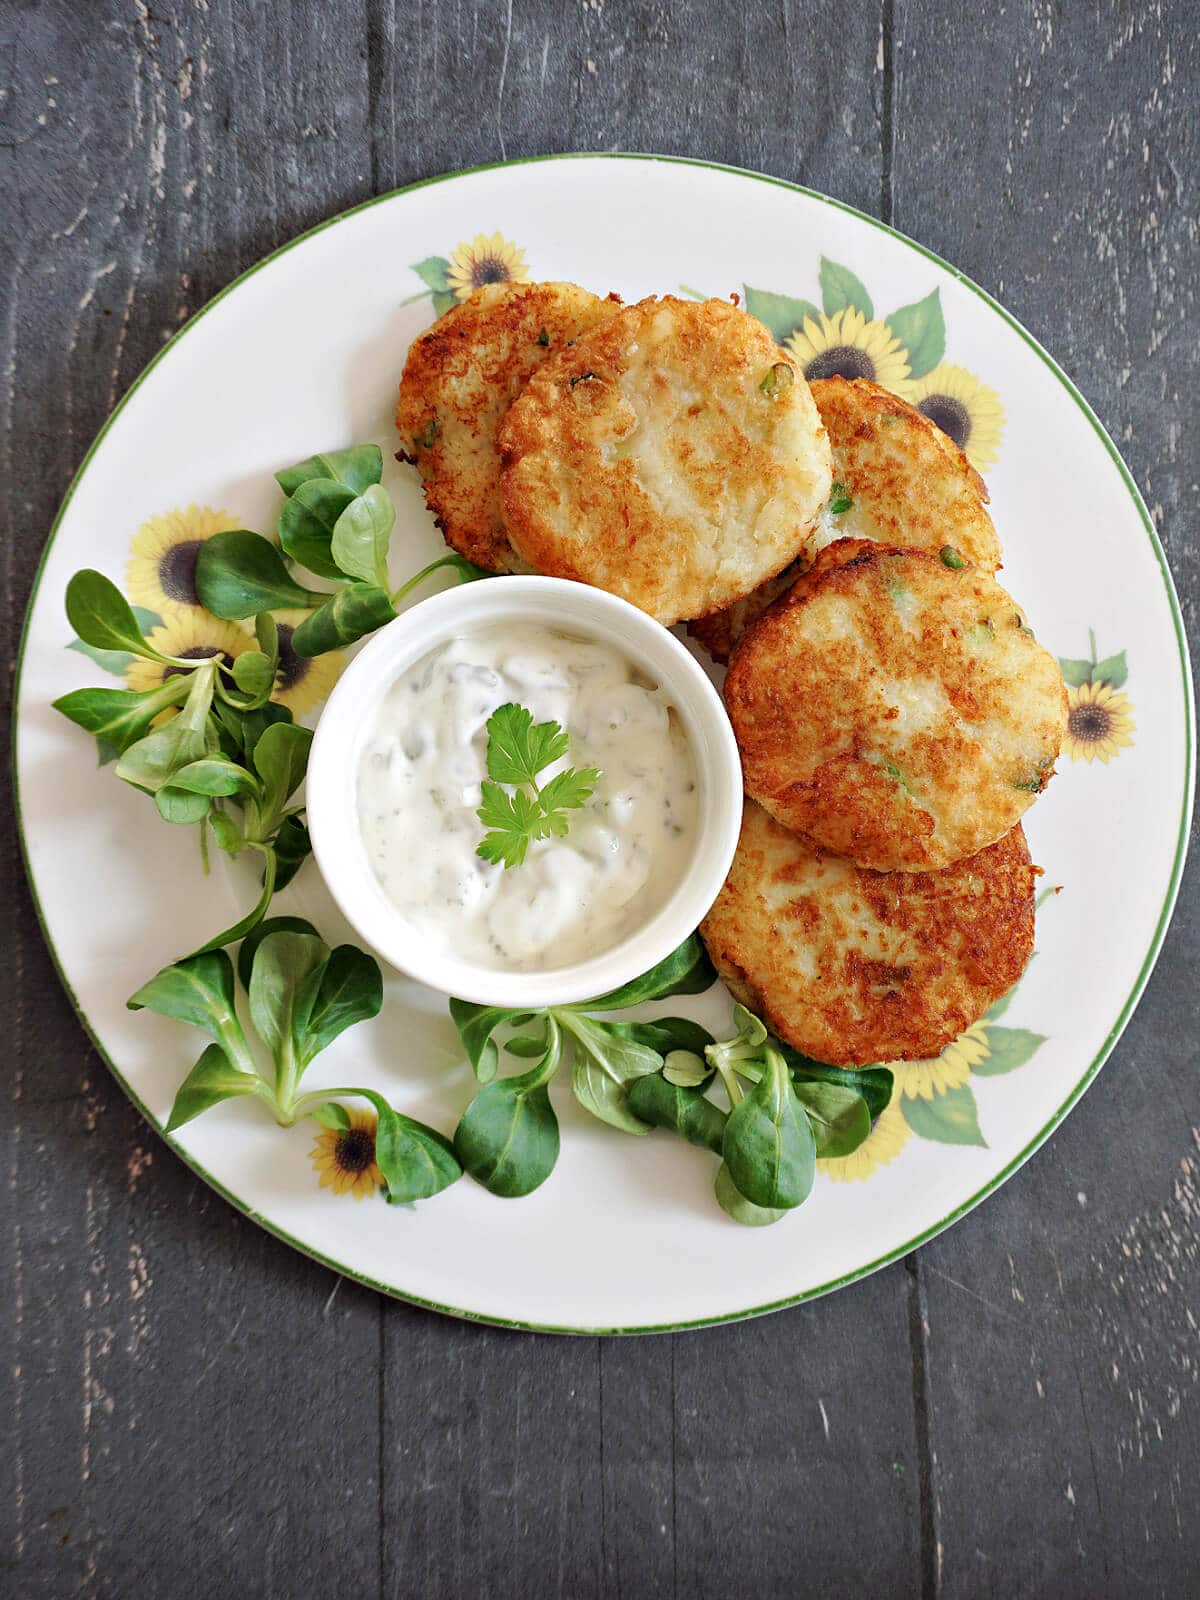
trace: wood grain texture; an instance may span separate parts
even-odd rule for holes
[[[947,1596],[1168,1595],[1191,1589],[1200,1560],[1194,1519],[1200,1426],[1200,1208],[1200,1056],[1196,1034],[1197,887],[1194,857],[1171,937],[1145,999],[1102,1079],[1039,1157],[971,1219],[919,1254],[928,1337],[937,1591]],[[1186,488],[1200,477],[1195,398],[1200,362],[1195,335],[1199,217],[1195,183],[1200,47],[1172,6],[1109,11],[1031,3],[966,18],[897,0],[892,50],[897,138],[893,182],[894,224],[951,258],[1006,304],[1063,361],[1126,456],[1169,552],[1186,619],[1194,632],[1200,576]]]
[[[3,1012],[14,1043],[5,1133],[4,1328],[4,1569],[0,1591],[26,1597],[235,1594],[306,1595],[310,1572],[374,1593],[378,1586],[379,1330],[382,1308],[376,1297],[345,1285],[329,1304],[335,1278],[263,1236],[184,1170],[126,1102],[74,1021],[38,931],[10,823],[5,823],[2,891],[16,942],[4,974]],[[313,5],[308,47],[249,7],[106,4],[4,7],[3,203],[0,379],[5,658],[14,663],[22,615],[46,528],[91,438],[130,381],[186,316],[263,251],[365,190],[366,144],[361,52],[345,52],[335,19]]]
[[[86,1045],[37,930],[11,821],[4,822],[0,888],[12,925],[0,997],[9,1032],[0,1334],[8,1449],[0,1453],[0,1591],[27,1596],[306,1596],[332,1591],[391,1597],[858,1595],[1146,1596],[1188,1593],[1199,1564],[1200,1093],[1195,1038],[1200,892],[1190,874],[1167,953],[1112,1064],[1045,1153],[978,1212],[912,1259],[826,1301],[731,1329],[621,1343],[515,1335],[453,1322],[381,1300],[299,1257],[238,1218],[152,1137]],[[1189,622],[1200,598],[1190,507],[1200,480],[1196,423],[1197,43],[1184,0],[1132,9],[1043,3],[972,9],[894,0],[845,7],[538,0],[301,0],[269,8],[232,0],[0,0],[5,81],[0,99],[0,623],[11,664],[46,527],[92,436],[135,375],[185,317],[253,260],[325,215],[389,187],[461,165],[562,149],[648,149],[722,159],[814,185],[896,222],[996,292],[1064,362],[1125,450],[1171,552]]]

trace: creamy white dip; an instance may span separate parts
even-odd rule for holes
[[[649,681],[616,648],[542,626],[498,624],[441,646],[401,675],[383,697],[366,732],[357,775],[358,814],[369,861],[385,894],[421,939],[453,956],[504,971],[552,970],[604,952],[643,925],[664,905],[682,879],[697,839],[697,780],[694,759],[676,712],[661,687]],[[528,708],[536,722],[555,721],[570,734],[570,754],[538,775],[539,786],[566,766],[602,769],[593,798],[571,813],[568,836],[532,842],[523,865],[506,869],[475,854],[485,830],[475,814],[486,776],[487,720],[499,706],[512,702]]]

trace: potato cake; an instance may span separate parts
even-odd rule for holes
[[[780,822],[867,868],[922,871],[944,868],[996,841],[1014,826],[1052,775],[1066,723],[1066,693],[1056,660],[1035,641],[1016,604],[990,576],[973,568],[949,548],[940,555],[842,539],[823,550],[810,570],[749,629],[734,651],[725,685],[726,702],[740,748],[747,790]]]
[[[714,964],[736,998],[758,1014],[778,1037],[816,1060],[844,1066],[936,1056],[1019,980],[1033,947],[1035,869],[1020,825],[975,856],[937,873],[878,873],[862,869],[783,828],[751,800],[745,810],[739,845],[728,879],[700,930]]]
[[[828,443],[804,378],[761,323],[724,301],[687,302],[667,297],[625,308],[540,367],[509,411],[500,429],[504,516],[515,552],[538,571],[589,583],[618,594],[667,625],[723,607],[789,565],[810,539],[831,482]]]
[[[617,299],[602,300],[572,283],[501,283],[483,286],[443,315],[410,346],[400,387],[396,424],[402,438],[402,454],[419,469],[427,503],[450,546],[476,564],[497,573],[512,570],[512,553],[501,515],[496,433],[510,403],[538,367],[581,334],[615,312]]]
[[[956,444],[916,408],[872,382],[835,377],[811,382],[811,391],[830,441],[834,489],[819,522],[815,543],[818,548],[840,537],[863,537],[888,544],[932,551],[950,545],[977,567],[993,574],[1002,562],[999,541],[986,507],[987,487]],[[718,660],[726,660],[738,637],[801,572],[798,564],[725,610],[700,621],[690,630]]]

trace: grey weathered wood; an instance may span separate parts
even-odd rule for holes
[[[373,1593],[378,1584],[379,1301],[337,1280],[264,1236],[184,1170],[124,1100],[73,1019],[35,924],[11,823],[5,824],[2,888],[14,942],[4,973],[4,1015],[12,1050],[5,1084],[4,1395],[4,1592],[19,1595],[304,1595],[310,1573]],[[334,18],[314,4],[303,50],[260,9],[223,6],[4,6],[3,199],[2,439],[5,660],[12,662],[39,549],[70,475],[113,402],[181,320],[252,259],[308,222],[365,192],[367,163],[361,50],[346,52]],[[315,136],[338,127],[339,144]]]
[[[4,827],[0,890],[12,927],[0,1001],[9,1027],[0,1370],[11,1445],[0,1453],[1,1589],[31,1596],[372,1594],[626,1596],[781,1594],[1134,1596],[1189,1593],[1200,1561],[1197,1525],[1200,1223],[1195,979],[1200,901],[1193,873],[1164,960],[1113,1064],[1044,1154],[979,1211],[912,1259],[824,1302],[725,1330],[623,1343],[554,1340],[462,1325],[377,1299],[290,1252],[241,1220],[150,1135],[85,1043],[35,926],[11,822]],[[220,0],[113,0],[21,6],[0,0],[5,85],[0,104],[0,543],[4,640],[11,663],[43,535],[74,468],[114,401],[179,322],[251,261],[322,216],[395,184],[474,162],[573,148],[652,149],[728,160],[821,187],[911,231],[1004,298],[1076,376],[1129,457],[1171,550],[1187,616],[1195,620],[1200,578],[1188,517],[1197,482],[1196,38],[1184,0],[1119,13],[1073,4],[969,9],[887,0],[847,8],[516,0],[425,6],[381,0],[306,0],[270,8]]]
[[[1192,865],[1169,946],[1142,1006],[1105,1074],[1044,1153],[971,1219],[919,1254],[927,1334],[937,1579],[946,1596],[1165,1595],[1193,1590],[1200,1565],[1196,1528],[1200,1404],[1200,1195],[1196,865]],[[1127,456],[1169,550],[1187,619],[1194,624],[1200,579],[1187,490],[1200,473],[1194,397],[1200,370],[1195,334],[1198,226],[1196,109],[1200,59],[1195,33],[1172,6],[1123,10],[1035,5],[949,16],[900,0],[895,15],[893,220],[992,289],[1063,361]]]
[[[598,1343],[512,1333],[469,1324],[448,1325],[427,1314],[396,1307],[386,1318],[383,1419],[385,1448],[382,1493],[383,1595],[563,1595],[595,1600],[604,1593],[599,1577],[602,1538],[599,1464],[602,1436]]]

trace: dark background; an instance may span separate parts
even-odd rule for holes
[[[4,821],[1,903],[12,912],[1,965],[6,1033],[0,1374],[7,1422],[0,1426],[1,1593],[18,1597],[565,1596],[1173,1597],[1200,1593],[1200,1101],[1196,1043],[1200,900],[1194,866],[1144,1003],[1100,1080],[1047,1148],[978,1211],[912,1257],[825,1301],[726,1329],[621,1342],[527,1336],[457,1323],[380,1299],[275,1243],[208,1190],[149,1132],[86,1044],[37,931],[11,820]],[[0,2],[0,554],[8,693],[24,607],[53,513],[95,432],[137,373],[183,320],[250,263],[318,220],[384,189],[471,163],[573,149],[659,150],[760,168],[852,202],[923,241],[999,297],[1066,366],[1126,455],[1168,549],[1190,626],[1197,607],[1197,124],[1200,48],[1189,0],[1142,3],[624,3],[620,0],[308,0],[272,5],[234,0]]]

